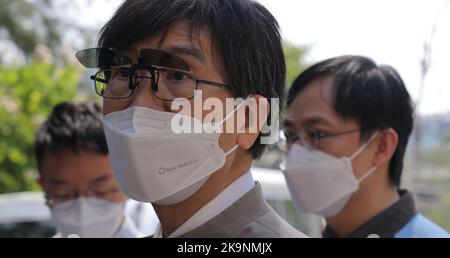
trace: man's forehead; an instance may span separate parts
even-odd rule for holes
[[[305,88],[297,94],[287,110],[286,119],[286,125],[299,125],[304,123],[315,124],[328,124],[337,123],[339,120],[334,110],[332,100],[332,85],[335,79],[331,76],[325,76],[313,80],[305,86]]]
[[[197,54],[193,52],[192,54],[196,54],[198,58],[206,58],[212,53],[211,48],[211,39],[209,33],[203,30],[197,29],[191,31],[191,26],[185,22],[180,22],[170,26],[166,31],[165,31],[140,42],[132,46],[128,53],[134,58],[138,58],[140,50],[148,48],[161,49],[171,52],[180,52],[187,49],[196,50]]]

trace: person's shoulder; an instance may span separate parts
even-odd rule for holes
[[[450,238],[450,234],[443,229],[439,226],[424,216],[418,213],[398,232],[395,235],[395,237],[400,238]]]

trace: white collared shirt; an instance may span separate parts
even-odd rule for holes
[[[122,225],[118,231],[115,235],[114,238],[139,238],[144,236],[138,229],[134,223],[128,215],[125,215],[124,221]]]
[[[215,217],[221,213],[237,201],[255,187],[255,182],[250,171],[243,175],[231,184],[226,188],[217,196],[197,212],[176,230],[167,237],[172,238],[180,236],[195,229],[211,219]],[[155,233],[153,237],[156,238],[162,238],[163,234],[161,224],[159,224],[156,229]]]

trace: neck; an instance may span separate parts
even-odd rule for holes
[[[394,187],[387,176],[380,181],[378,177],[368,178],[366,182],[361,183],[359,190],[353,194],[349,201],[342,211],[335,216],[334,217],[326,218],[327,224],[338,237],[343,237],[347,236],[381,212],[399,200],[399,195],[395,185]],[[385,172],[375,170],[374,174],[379,175],[388,175],[387,168]],[[379,181],[378,185],[375,181]]]
[[[226,164],[220,169],[212,174],[203,186],[194,194],[186,200],[176,204],[165,206],[153,204],[153,206],[162,226],[162,231],[164,236],[168,236],[171,234],[203,207],[216,197],[226,188],[244,174],[250,169],[252,159],[250,154],[244,150],[238,149],[236,152],[229,155],[230,160],[234,161],[230,164]],[[237,159],[233,156],[240,157]]]

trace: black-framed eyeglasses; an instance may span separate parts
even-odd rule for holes
[[[199,88],[199,84],[205,84],[228,89],[232,88],[227,85],[210,81],[198,79],[195,75],[189,72],[176,69],[154,66],[150,69],[139,69],[123,67],[104,69],[99,70],[91,79],[95,81],[95,90],[97,94],[105,98],[114,99],[125,99],[131,97],[137,88],[142,84],[144,80],[149,80],[152,90],[157,98],[164,101],[172,101],[179,98],[186,99],[191,99],[195,97],[195,93]]]
[[[204,84],[227,89],[232,89],[231,86],[221,83],[205,80],[198,79],[194,74],[190,72],[187,64],[179,58],[167,52],[157,49],[144,49],[140,51],[140,56],[138,59],[138,64],[132,64],[131,59],[118,50],[105,48],[95,48],[81,51],[77,53],[77,57],[82,64],[89,68],[99,68],[99,71],[90,78],[95,82],[95,90],[97,94],[105,98],[112,99],[125,99],[131,97],[144,80],[149,80],[154,95],[159,99],[165,101],[172,101],[179,98],[186,99],[191,99],[195,97],[195,93],[199,88],[199,84]]]
[[[334,133],[326,133],[315,129],[303,130],[298,133],[293,133],[286,131],[282,131],[280,135],[280,139],[279,146],[283,151],[287,151],[287,146],[296,143],[298,143],[305,147],[309,149],[320,149],[320,142],[322,139],[340,136],[357,132],[361,131],[360,127],[356,129]]]

